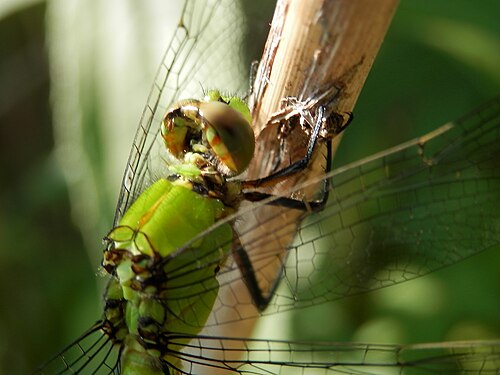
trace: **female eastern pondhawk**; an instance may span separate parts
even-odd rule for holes
[[[498,343],[465,343],[461,345],[408,346],[308,344],[262,340],[235,339],[201,335],[200,331],[264,314],[312,305],[403,281],[455,262],[482,249],[498,245],[498,155],[499,101],[494,100],[472,114],[425,137],[330,173],[330,200],[321,214],[311,216],[302,226],[293,244],[285,243],[272,254],[260,254],[262,244],[288,237],[290,230],[285,215],[290,209],[314,209],[314,203],[302,204],[295,191],[282,191],[287,199],[273,198],[237,210],[240,197],[256,199],[256,195],[241,196],[241,188],[252,185],[225,181],[226,173],[237,175],[248,164],[253,146],[250,141],[245,152],[238,154],[242,143],[252,139],[247,127],[248,113],[241,101],[210,91],[209,101],[177,101],[192,95],[186,87],[204,60],[196,58],[190,67],[187,57],[203,52],[202,33],[216,16],[216,7],[196,18],[193,11],[203,11],[190,1],[165,57],[139,127],[125,175],[113,229],[108,235],[103,267],[113,276],[106,291],[105,319],[42,368],[40,373],[154,373],[171,372],[200,373],[211,369],[218,373],[324,373],[375,372],[387,368],[430,369],[438,373],[455,370],[460,366],[472,372],[497,372],[494,360],[498,360]],[[271,204],[276,205],[285,219],[280,228],[260,232],[260,238],[251,241],[257,226],[238,230],[238,224],[255,220],[259,228],[265,225],[256,214],[257,208]],[[265,264],[278,260],[285,268],[280,275],[285,287],[273,293],[274,280],[269,281],[270,293],[259,294],[264,268],[253,266],[250,260]],[[226,121],[214,121],[221,111],[240,126],[234,131],[240,139],[233,143],[222,135]],[[244,278],[250,292],[243,295],[231,293],[236,282]],[[390,265],[379,267],[380,254],[393,251]],[[225,168],[214,167],[212,162],[221,160]],[[353,253],[360,241],[364,252]],[[275,294],[274,299],[268,302],[267,294]]]

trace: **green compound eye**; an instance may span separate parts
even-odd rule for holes
[[[248,107],[240,98],[229,98],[219,102],[220,95],[215,99],[208,97],[206,102],[190,99],[179,102],[169,110],[162,125],[161,133],[166,146],[173,155],[180,158],[188,151],[192,151],[191,140],[197,137],[196,133],[203,131],[208,144],[217,158],[229,171],[229,175],[237,175],[243,172],[248,166],[253,157],[255,142],[253,131],[250,124],[251,119]]]
[[[201,102],[199,106],[199,113],[203,119],[207,140],[215,153],[223,164],[236,175],[242,173],[248,166],[253,156],[255,144],[255,140],[253,131],[249,122],[241,112],[222,102]]]

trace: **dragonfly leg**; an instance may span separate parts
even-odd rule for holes
[[[246,251],[235,232],[233,242],[233,248],[232,252],[248,290],[255,305],[259,311],[263,311],[269,304],[279,283],[280,277],[276,278],[265,295],[259,285],[253,265]],[[268,204],[283,207],[300,210],[305,212],[320,211],[325,205],[328,199],[329,185],[329,180],[327,177],[324,181],[323,194],[320,200],[312,201],[299,200],[286,197],[278,197],[274,195],[260,192],[247,192],[243,193],[243,199],[250,201],[260,201],[266,199],[270,199]],[[317,140],[324,112],[322,108],[319,112],[318,119],[309,143],[308,152],[302,162],[307,166],[309,162]],[[300,161],[284,169],[268,177],[268,182],[273,175],[277,178],[291,175],[303,169],[300,168]],[[327,143],[327,159],[325,168],[328,172],[331,168],[332,154],[331,142]],[[287,171],[291,166],[292,168]]]
[[[318,139],[326,139],[320,136],[320,134],[324,120],[329,120],[324,118],[326,110],[324,106],[320,106],[317,111],[316,116],[316,120],[309,141],[306,152],[303,158],[265,177],[253,180],[248,180],[243,182],[244,188],[257,188],[267,184],[293,175],[304,170],[309,164],[314,152]],[[335,115],[330,116],[330,120],[333,125],[328,139],[339,134],[349,125],[353,118],[352,113],[348,112],[348,120],[344,120],[344,117],[340,115],[335,116]],[[326,172],[330,171],[326,168]],[[328,157],[330,160],[330,155]]]
[[[267,204],[281,207],[299,210],[304,211],[309,211],[314,212],[322,210],[327,201],[328,197],[328,189],[325,190],[321,199],[317,201],[311,201],[299,200],[291,198],[285,197],[281,197],[271,194],[264,193],[258,192],[247,192],[243,194],[245,200],[254,202],[261,201],[267,199],[271,199]],[[325,185],[329,185],[328,180],[325,180]]]
[[[266,308],[273,296],[278,283],[276,282],[273,284],[271,290],[266,297],[259,286],[252,263],[245,249],[241,243],[237,234],[235,232],[233,242],[233,248],[232,252],[235,260],[241,273],[248,290],[255,305],[259,311],[263,311]]]
[[[254,202],[270,199],[269,203],[267,204],[276,206],[299,210],[307,212],[314,212],[321,211],[327,203],[330,189],[330,178],[325,178],[321,199],[312,201],[299,200],[287,197],[279,197],[275,195],[254,191],[256,192],[247,192],[243,193],[243,199]],[[331,166],[333,155],[331,142],[328,142],[327,146],[327,150],[325,171],[327,172],[331,170]],[[276,199],[271,199],[273,197]]]

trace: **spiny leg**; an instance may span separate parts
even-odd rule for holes
[[[306,152],[303,158],[265,177],[253,180],[242,181],[243,188],[248,189],[256,188],[267,185],[271,182],[276,182],[290,176],[302,171],[308,166],[313,155],[318,139],[323,139],[320,134],[323,123],[326,120],[324,116],[326,110],[324,106],[320,106],[317,111],[316,115],[316,119],[308,144]],[[349,125],[353,118],[353,114],[349,112],[347,121],[343,121],[343,116],[339,115],[330,117],[333,127],[328,139],[339,134]],[[342,118],[342,124],[338,126],[339,118]],[[331,159],[330,155],[327,159]]]
[[[247,192],[243,193],[243,199],[254,202],[260,201],[274,197],[276,198],[271,200],[266,204],[282,207],[304,211],[308,211],[317,212],[323,209],[328,199],[330,187],[330,178],[324,178],[323,194],[320,200],[310,201],[299,200],[286,197],[277,197],[276,195],[259,192]],[[331,169],[333,154],[331,142],[327,142],[327,149],[325,173],[329,172]],[[351,122],[352,114],[343,129]]]
[[[248,290],[255,305],[259,311],[263,311],[266,308],[273,297],[278,286],[280,279],[279,275],[275,278],[267,295],[264,294],[259,286],[254,268],[252,262],[249,257],[247,252],[241,243],[237,234],[234,233],[232,254],[235,260],[241,273]]]
[[[253,265],[237,234],[235,232],[233,242],[233,255],[242,275],[244,281],[255,305],[259,311],[263,311],[272,299],[279,284],[280,276],[275,278],[267,295],[264,295],[258,283]],[[308,144],[306,155],[300,160],[268,176],[261,179],[246,181],[244,183],[245,188],[251,187],[257,187],[274,180],[285,178],[301,171],[308,166],[311,159],[318,140],[324,117],[325,107],[319,107],[317,115],[315,125]],[[323,209],[328,199],[330,187],[330,183],[329,178],[324,178],[323,194],[320,200],[314,201],[307,201],[294,199],[286,197],[280,197],[270,194],[258,192],[247,192],[243,193],[243,199],[255,202],[274,197],[276,199],[271,199],[267,204],[309,212],[316,212]],[[325,172],[330,172],[333,154],[331,142],[327,142],[327,150]],[[349,119],[340,126],[335,127],[332,135],[340,134],[352,120],[352,114],[349,112]]]

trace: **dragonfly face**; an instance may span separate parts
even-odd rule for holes
[[[248,166],[253,156],[255,141],[253,131],[250,125],[248,108],[242,100],[236,97],[223,99],[216,91],[210,91],[203,101],[193,99],[183,100],[172,106],[166,115],[161,128],[161,133],[167,148],[176,158],[194,166],[209,173],[214,171],[207,170],[207,165],[212,164],[225,176],[237,175],[243,172]]]

